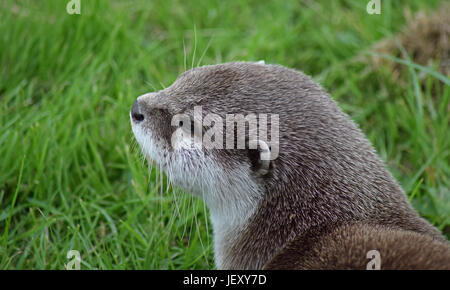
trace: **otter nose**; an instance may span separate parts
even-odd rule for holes
[[[141,112],[139,106],[138,100],[137,100],[133,103],[132,107],[131,112],[132,117],[135,122],[140,122],[144,120],[144,116]]]

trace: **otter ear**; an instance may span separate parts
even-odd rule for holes
[[[271,158],[271,153],[270,148],[266,142],[261,140],[250,140],[249,143],[249,151],[248,151],[250,162],[251,160],[252,167],[256,174],[263,176],[269,173]]]

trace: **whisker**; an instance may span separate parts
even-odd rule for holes
[[[188,203],[186,208],[186,206],[184,208],[184,226],[182,236],[181,238],[183,239],[186,233],[187,226],[188,220],[188,211],[190,208],[191,202],[190,198],[192,197],[183,193],[184,199],[184,204],[186,205],[186,198],[188,198],[189,199],[187,203]]]
[[[151,82],[147,81],[144,82],[149,85],[150,85],[153,91],[157,91],[157,89]]]
[[[178,216],[181,220],[180,208],[177,201],[177,197],[174,191],[172,189],[172,192],[174,200],[175,205],[178,215]],[[168,186],[166,194],[167,192],[168,194],[168,191],[169,187]]]
[[[195,58],[197,46],[197,39],[196,26],[194,23],[194,48],[192,60],[191,69],[195,68],[194,67]]]
[[[188,71],[187,70],[187,56],[185,43],[184,36],[183,38],[183,42],[184,58],[184,72]]]
[[[214,36],[209,39],[211,40],[209,40],[207,45],[197,64],[197,67],[199,67],[205,55],[211,44],[214,37]]]

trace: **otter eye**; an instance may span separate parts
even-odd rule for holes
[[[194,132],[195,124],[193,120],[187,120],[187,122],[185,125],[184,121],[179,121],[179,127],[183,129],[185,132],[194,134]],[[190,127],[189,125],[190,123]]]

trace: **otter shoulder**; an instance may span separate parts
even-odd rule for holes
[[[366,269],[369,262],[376,257],[371,254],[375,252],[381,269],[450,269],[450,243],[436,240],[429,236],[410,231],[390,228],[384,226],[361,223],[352,223],[354,224],[331,225],[313,229],[288,243],[264,265],[263,269]]]

